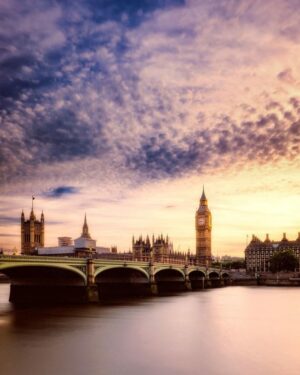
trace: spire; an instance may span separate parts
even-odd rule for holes
[[[87,223],[86,214],[85,212],[84,226],[83,224],[82,234],[81,237],[87,238],[91,238],[89,232]]]
[[[34,210],[33,203],[33,202],[35,198],[36,197],[32,196],[32,204],[30,216],[30,220],[35,220]]]
[[[202,194],[200,200],[200,207],[203,206],[201,207],[205,206],[209,206],[208,205],[207,199],[205,193],[204,186],[203,184],[203,189]]]
[[[270,241],[269,236],[269,234],[266,234],[266,238],[264,242],[267,243],[271,242]]]

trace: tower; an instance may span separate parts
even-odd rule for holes
[[[42,212],[40,221],[36,219],[32,204],[32,207],[30,215],[29,220],[25,220],[25,216],[23,210],[21,216],[21,253],[25,255],[31,255],[36,254],[36,247],[44,247],[44,233],[45,228],[44,226],[45,222],[44,219],[44,215]]]
[[[200,200],[200,204],[195,216],[196,240],[196,255],[200,263],[207,265],[211,265],[211,240],[212,220],[212,216],[210,211],[208,207],[208,203],[205,195],[204,186],[203,191]]]

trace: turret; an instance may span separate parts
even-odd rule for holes
[[[40,246],[43,247],[44,247],[45,239],[45,230],[44,232],[45,225],[44,227],[45,221],[43,212],[42,210],[41,217],[41,221],[40,238]]]
[[[25,217],[24,212],[22,209],[21,218],[21,253],[24,248],[25,238]]]
[[[35,247],[35,217],[33,209],[33,206],[32,208],[29,219],[30,225],[29,223],[30,229],[30,251],[34,249]]]

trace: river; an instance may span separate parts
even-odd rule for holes
[[[110,304],[43,308],[31,308],[15,309],[8,302],[9,285],[0,284],[0,373],[4,375],[132,375],[138,374],[151,375],[191,374],[236,375],[258,374],[286,375],[299,374],[300,368],[300,288],[270,287],[231,287],[184,293],[172,296],[150,298],[115,302]]]

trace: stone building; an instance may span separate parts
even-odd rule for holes
[[[248,245],[245,250],[245,255],[246,267],[248,272],[268,272],[270,265],[269,260],[275,252],[282,251],[291,250],[298,259],[300,265],[300,233],[298,233],[298,238],[292,241],[288,240],[285,233],[283,233],[283,238],[279,241],[270,241],[268,233],[264,241],[260,240],[257,236],[253,235],[251,241]]]
[[[173,254],[173,244],[169,240],[168,236],[164,237],[165,236],[161,235],[156,238],[153,235],[151,242],[148,234],[144,240],[141,235],[136,241],[133,236],[132,242],[132,246],[133,258],[139,260],[147,259],[150,257],[150,253],[152,252],[154,261],[161,261],[165,258],[172,254]]]
[[[196,241],[196,256],[200,264],[210,265],[212,261],[211,246],[212,216],[208,206],[208,202],[205,194],[204,187],[203,190],[202,195],[200,199],[200,204],[195,216]]]
[[[44,248],[45,223],[43,211],[40,220],[37,220],[32,206],[32,208],[29,219],[25,221],[25,216],[22,210],[21,217],[21,254],[26,255],[30,255],[37,254],[37,247]]]

